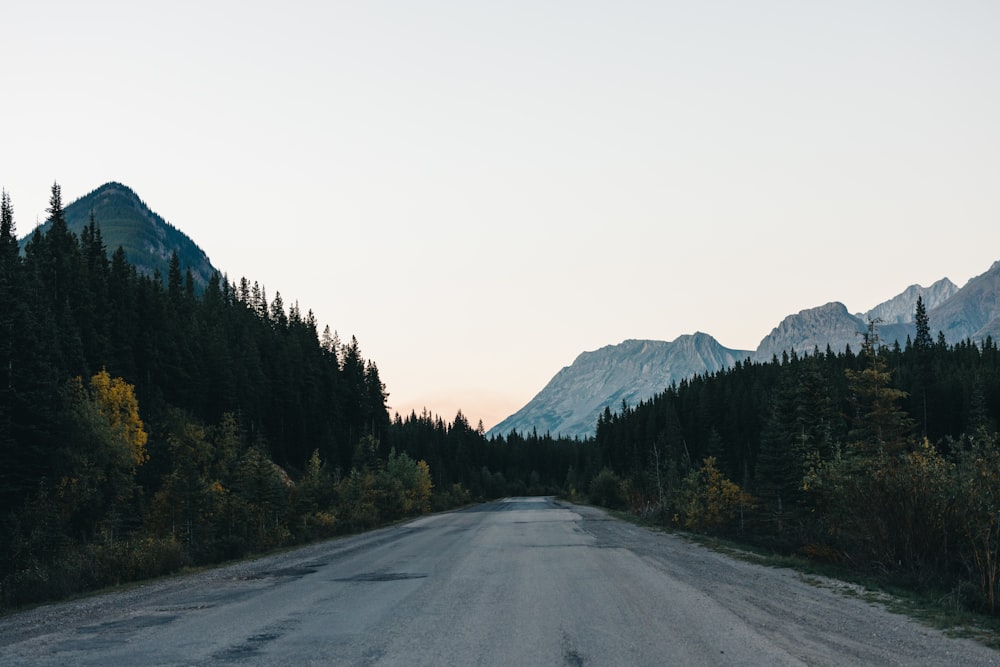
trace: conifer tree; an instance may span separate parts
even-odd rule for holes
[[[43,266],[42,279],[47,282],[48,292],[52,304],[60,304],[68,298],[70,287],[76,277],[72,266],[76,258],[77,240],[75,236],[68,228],[62,203],[60,186],[55,182],[52,187],[48,210],[50,227],[44,236],[46,250],[44,256],[47,261]]]
[[[3,190],[0,194],[0,266],[5,270],[12,266],[18,255],[18,245],[11,201],[7,191]]]
[[[13,438],[13,373],[15,344],[14,337],[16,329],[15,311],[20,301],[15,284],[19,261],[13,210],[8,193],[4,190],[0,196],[0,305],[0,390],[0,474],[0,513],[8,508],[7,498],[15,480],[10,478],[16,464],[16,443]]]
[[[869,452],[879,450],[892,451],[902,448],[905,438],[912,432],[913,422],[897,403],[909,394],[892,386],[892,376],[881,351],[875,321],[870,321],[862,345],[861,358],[866,365],[862,370],[846,370],[856,409],[854,427],[848,435],[860,450]]]
[[[931,355],[934,343],[930,333],[928,316],[922,298],[918,296],[915,314],[916,337],[913,343],[913,349],[916,354],[916,365],[913,390],[915,401],[919,402],[916,408],[921,418],[921,432],[925,437],[928,432],[928,393],[932,372],[931,368],[932,360]]]
[[[169,264],[168,273],[168,294],[171,302],[177,307],[181,305],[183,293],[183,281],[178,254],[176,250],[172,253]]]
[[[12,362],[13,348],[11,337],[13,332],[14,322],[13,310],[17,296],[15,290],[16,275],[19,267],[18,245],[15,233],[15,226],[12,207],[8,193],[4,190],[0,196],[0,304],[3,304],[0,320],[0,372],[0,390],[9,385],[9,373]]]
[[[922,296],[918,296],[915,315],[916,337],[913,342],[913,346],[919,350],[930,350],[933,345],[933,341],[930,332],[928,317]]]

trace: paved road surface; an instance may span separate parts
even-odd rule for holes
[[[1000,664],[1000,654],[970,641],[953,639],[875,606],[823,587],[806,584],[796,573],[736,561],[668,535],[656,534],[610,518],[601,511],[540,498],[520,498],[422,518],[406,524],[213,571],[154,583],[135,590],[49,606],[0,619],[0,665],[569,665],[961,665]]]

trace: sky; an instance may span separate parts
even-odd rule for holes
[[[6,6],[0,36],[0,186],[11,196],[19,237],[43,222],[52,184],[59,182],[65,205],[111,180],[127,184],[155,211],[198,243],[231,281],[255,280],[349,340],[353,334],[387,385],[391,414],[429,411],[450,421],[458,411],[489,428],[525,404],[580,353],[631,339],[669,340],[702,330],[730,348],[751,350],[787,315],[835,300],[863,312],[916,283],[926,286],[945,276],[960,286],[1000,258],[1000,2],[880,0],[722,2],[517,0],[302,1],[34,2]]]

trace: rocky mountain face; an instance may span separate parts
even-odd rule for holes
[[[536,429],[540,433],[548,432],[570,437],[593,435],[598,415],[609,405],[614,411],[624,401],[631,405],[663,391],[675,380],[728,367],[748,356],[749,352],[725,348],[712,337],[703,333],[682,336],[671,342],[648,340],[627,340],[619,344],[580,354],[571,366],[565,367],[524,407],[493,428],[489,433],[506,434],[513,430],[526,433]]]
[[[844,304],[837,302],[832,302],[816,308],[804,310],[796,314],[788,316],[763,339],[752,356],[753,360],[769,361],[775,356],[780,358],[783,352],[794,350],[801,353],[812,353],[817,347],[824,352],[828,344],[834,350],[843,350],[849,344],[856,350],[859,333],[866,331],[866,323],[859,318],[850,314]]]
[[[157,271],[166,279],[172,254],[177,251],[182,273],[190,268],[196,288],[200,292],[207,285],[215,269],[204,251],[189,237],[155,213],[127,186],[114,182],[109,182],[64,207],[67,227],[79,236],[92,215],[110,255],[120,246],[124,249],[127,259],[142,273],[153,275]],[[31,236],[39,230],[35,230],[19,242],[22,248]],[[46,222],[39,229],[45,231],[50,223]]]
[[[878,320],[886,324],[913,324],[916,305],[918,297],[922,297],[925,307],[929,311],[939,306],[949,299],[960,289],[946,277],[925,288],[919,285],[912,285],[895,297],[882,303],[865,313],[859,313],[855,316],[863,321]]]
[[[945,277],[927,288],[913,284],[901,293],[864,313],[851,314],[841,302],[833,302],[788,316],[762,340],[752,357],[756,361],[766,362],[793,349],[800,353],[811,353],[817,348],[824,353],[828,345],[833,352],[840,352],[850,345],[855,352],[860,347],[861,336],[867,329],[869,321],[879,322],[879,337],[886,342],[899,341],[902,346],[908,336],[912,339],[915,334],[914,317],[918,298],[922,298],[928,315],[955,295],[960,290]]]
[[[932,332],[940,331],[944,333],[946,341],[952,343],[969,338],[975,341],[982,340],[988,335],[995,337],[1000,325],[1000,261],[996,261],[987,272],[972,279],[952,297],[935,308],[928,310],[929,323]]]
[[[489,434],[504,435],[512,431],[548,433],[571,437],[593,436],[599,414],[607,407],[616,412],[624,399],[630,406],[661,392],[671,384],[692,376],[727,368],[747,358],[765,363],[793,349],[804,354],[830,349],[839,353],[848,346],[857,351],[870,320],[880,320],[879,337],[886,345],[896,341],[903,345],[915,336],[914,315],[918,297],[923,297],[932,335],[942,332],[949,344],[968,338],[978,342],[989,336],[1000,340],[1000,260],[985,273],[969,280],[960,290],[947,277],[926,288],[915,284],[865,313],[851,314],[842,303],[834,302],[787,316],[762,340],[754,352],[726,349],[708,334],[700,333],[681,337],[671,342],[630,340],[579,355],[572,365],[562,369],[528,404],[491,429]]]

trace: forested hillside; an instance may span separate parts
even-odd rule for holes
[[[121,246],[129,263],[135,266],[140,274],[152,275],[158,271],[166,277],[172,256],[176,254],[185,272],[191,271],[197,294],[203,292],[215,270],[204,251],[189,237],[150,209],[134,191],[120,183],[110,181],[64,207],[64,217],[67,228],[79,237],[92,219],[97,220],[105,243],[111,251]],[[48,221],[18,241],[22,251],[35,233],[48,231],[53,221]]]
[[[109,255],[96,217],[77,236],[67,228],[59,186],[53,186],[47,227],[30,238],[20,256],[12,203],[4,192],[0,237],[0,607],[56,597],[107,584],[169,572],[185,565],[211,563],[278,546],[370,527],[397,518],[509,491],[556,492],[583,445],[538,437],[488,441],[459,414],[451,424],[429,414],[390,418],[376,362],[364,358],[356,338],[344,343],[326,326],[320,334],[314,315],[245,279],[233,283],[216,273],[202,292],[174,253],[166,276],[137,271],[119,247]]]
[[[833,562],[884,577],[896,584],[934,592],[962,605],[996,613],[1000,597],[1000,444],[996,435],[1000,411],[1000,353],[990,337],[978,345],[967,341],[953,346],[931,336],[922,302],[917,301],[917,338],[887,348],[879,342],[877,323],[872,322],[858,342],[859,351],[790,353],[765,364],[747,361],[725,371],[684,381],[650,400],[602,415],[597,427],[597,444],[606,468],[591,485],[591,497],[604,504],[626,507],[682,529],[728,535],[785,553]]]

